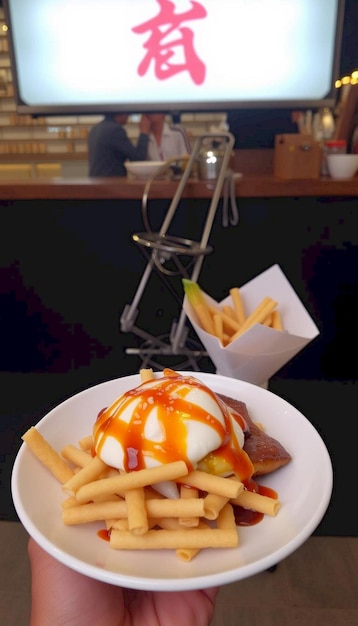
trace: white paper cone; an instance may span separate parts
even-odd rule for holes
[[[186,296],[184,298],[183,307],[188,318],[217,369],[217,373],[259,385],[263,384],[319,334],[318,329],[279,266],[276,264],[244,285],[240,289],[246,311],[249,315],[267,295],[277,301],[284,328],[283,332],[259,324],[255,325],[235,341],[224,348],[217,338],[204,331],[200,326],[197,317]],[[218,306],[232,303],[230,295],[218,304],[208,294],[204,295],[211,304]]]

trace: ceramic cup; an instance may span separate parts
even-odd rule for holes
[[[358,169],[358,154],[329,154],[326,156],[327,162],[327,167],[329,175],[333,178],[339,178],[344,179],[353,177],[356,173]]]

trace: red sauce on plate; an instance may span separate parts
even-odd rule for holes
[[[238,505],[234,505],[233,507],[236,525],[239,526],[251,526],[255,525],[260,522],[264,518],[264,514],[244,508]],[[278,493],[272,489],[268,487],[258,484],[254,479],[250,478],[249,480],[245,481],[245,488],[249,490],[274,499],[278,500]]]

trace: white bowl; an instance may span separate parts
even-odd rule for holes
[[[334,155],[330,154],[326,156],[327,160],[327,166],[329,174],[332,178],[340,178],[344,179],[353,177],[358,169],[358,154],[336,154]]]
[[[127,168],[127,173],[141,179],[147,179],[153,174],[159,170],[165,163],[161,161],[129,161],[125,163],[126,170]]]
[[[286,466],[262,478],[258,482],[276,491],[283,505],[276,517],[265,516],[258,525],[238,527],[239,544],[237,548],[204,549],[190,562],[180,561],[173,550],[114,550],[96,534],[105,526],[99,522],[70,526],[63,524],[61,514],[64,495],[58,482],[35,457],[24,442],[21,446],[14,465],[11,482],[14,505],[21,521],[29,534],[52,556],[67,566],[88,576],[114,585],[154,591],[177,591],[203,588],[230,583],[262,572],[286,558],[309,538],[320,522],[329,504],[333,482],[332,465],[325,444],[309,420],[294,407],[274,394],[255,385],[227,377],[197,372],[183,372],[184,375],[193,375],[218,393],[245,401],[253,420],[262,423],[267,433],[280,441],[292,456],[292,461]],[[37,428],[54,449],[60,452],[67,443],[77,444],[80,439],[92,432],[93,424],[99,411],[113,402],[116,397],[141,383],[140,376],[136,374],[102,383],[76,394],[53,409],[37,423]]]

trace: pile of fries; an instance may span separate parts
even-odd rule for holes
[[[262,324],[278,330],[283,330],[283,326],[280,312],[278,309],[278,302],[267,295],[250,314],[246,313],[241,293],[239,287],[233,287],[229,292],[231,299],[231,304],[213,306],[206,300],[205,295],[198,284],[188,279],[182,279],[184,291],[197,316],[201,327],[208,333],[218,338],[224,347],[234,341],[256,324]]]
[[[92,435],[86,436],[75,445],[69,443],[58,453],[34,426],[21,437],[34,455],[53,475],[59,482],[63,493],[67,496],[62,503],[62,520],[65,525],[80,525],[102,520],[111,548],[116,549],[173,549],[180,560],[189,561],[203,548],[235,548],[239,542],[233,506],[237,505],[274,517],[282,505],[279,500],[246,489],[236,476],[222,477],[197,470],[189,471],[185,462],[180,460],[148,469],[126,472],[109,467],[94,452]],[[156,491],[155,485],[171,480],[177,485],[179,498],[167,498]],[[141,370],[142,380],[147,378],[149,370]]]

